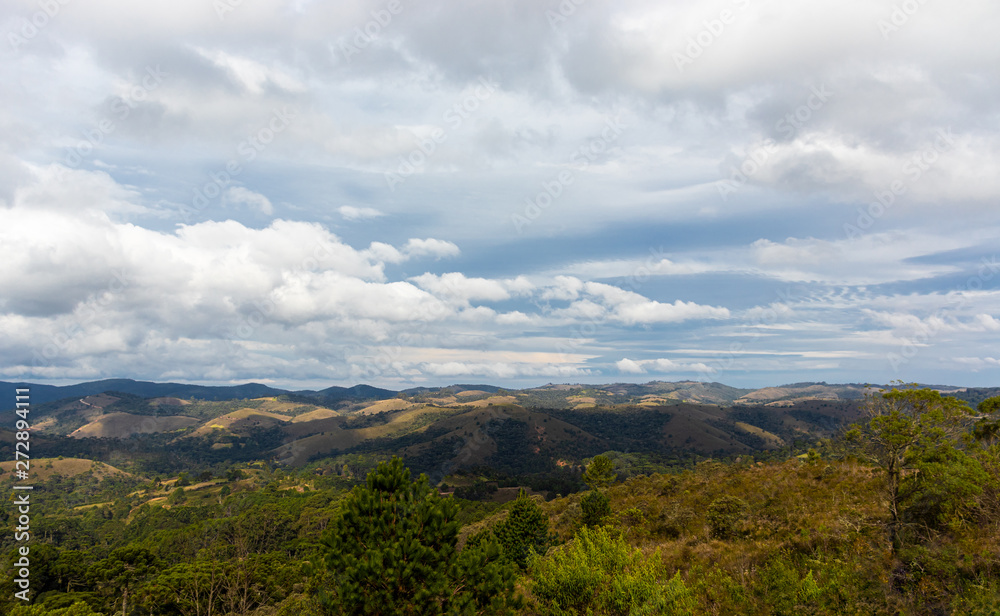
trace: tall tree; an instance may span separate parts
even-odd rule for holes
[[[868,421],[848,431],[849,438],[858,442],[864,455],[883,471],[889,514],[889,538],[895,552],[901,547],[900,531],[904,521],[904,506],[921,501],[921,489],[933,489],[936,480],[952,482],[951,496],[958,496],[955,490],[968,491],[976,487],[966,479],[976,471],[960,450],[963,438],[969,433],[973,411],[965,402],[953,397],[942,396],[940,392],[927,388],[906,387],[901,384],[887,392],[867,392],[864,406]]]
[[[121,612],[122,616],[128,616],[129,600],[133,591],[150,575],[155,571],[156,558],[151,551],[143,547],[131,547],[117,548],[105,559],[93,565],[92,574],[104,591],[121,597]]]
[[[522,489],[512,506],[507,517],[492,529],[505,557],[522,569],[526,569],[532,553],[544,555],[549,544],[548,528],[550,520],[538,504]]]
[[[342,513],[323,538],[328,566],[335,576],[337,585],[334,593],[321,598],[327,609],[337,614],[367,614],[429,616],[448,614],[506,614],[514,602],[513,569],[501,561],[499,551],[494,544],[490,549],[474,548],[457,552],[458,524],[456,517],[459,508],[453,499],[440,497],[424,475],[412,482],[410,472],[397,457],[368,474],[366,485],[354,488],[342,506]]]

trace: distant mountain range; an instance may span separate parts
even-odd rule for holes
[[[108,392],[120,392],[147,398],[170,397],[211,401],[219,401],[258,398],[292,394],[307,397],[328,403],[344,400],[374,400],[394,397],[397,392],[364,385],[357,385],[349,388],[333,386],[319,391],[292,391],[274,388],[258,383],[250,383],[232,386],[204,386],[188,384],[147,382],[130,379],[108,379],[65,386],[56,386],[24,383],[0,382],[0,409],[14,409],[15,388],[31,387],[31,403],[41,404],[67,398],[82,397]]]
[[[361,384],[350,387],[333,386],[322,390],[287,390],[256,383],[228,386],[207,386],[178,383],[160,383],[127,379],[107,379],[64,386],[57,386],[19,382],[0,382],[0,411],[14,408],[15,388],[30,387],[32,404],[40,404],[70,398],[77,398],[108,392],[118,392],[146,398],[173,397],[188,400],[219,401],[289,396],[328,405],[346,401],[368,401],[389,399],[401,394],[408,397],[445,392],[480,391],[493,394],[502,391],[517,394],[519,404],[547,408],[571,408],[587,398],[586,403],[611,404],[660,398],[673,401],[685,401],[721,405],[780,405],[803,399],[854,400],[863,398],[867,385],[858,383],[848,384],[828,384],[824,382],[807,382],[755,389],[735,388],[720,383],[691,381],[668,382],[654,381],[643,384],[620,383],[603,385],[555,384],[520,390],[506,390],[498,386],[458,384],[444,387],[419,387],[396,391]],[[966,388],[934,384],[933,388],[975,404],[985,398],[1000,394],[1000,388]],[[877,389],[885,385],[871,385]]]
[[[366,385],[290,391],[253,383],[225,387],[113,379],[60,387],[20,383],[0,383],[3,406],[13,408],[17,386],[31,389],[33,439],[48,458],[61,456],[140,464],[148,472],[161,472],[178,466],[268,460],[293,467],[341,455],[402,455],[412,467],[426,472],[463,467],[489,467],[514,476],[524,473],[553,472],[605,451],[629,452],[679,461],[690,455],[723,455],[764,454],[835,436],[838,430],[861,417],[861,402],[868,388],[862,384],[797,383],[753,390],[695,381],[603,384],[552,384],[517,391],[483,384],[412,388],[398,392]],[[938,386],[938,390],[973,403],[1000,394],[1000,388],[965,388]],[[0,459],[9,459],[15,436],[10,427],[0,426]]]

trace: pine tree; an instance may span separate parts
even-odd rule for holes
[[[605,519],[611,515],[610,500],[604,493],[596,490],[592,490],[583,496],[581,500],[582,520],[582,525],[592,527],[601,525]]]
[[[410,472],[397,457],[368,474],[366,485],[354,488],[343,505],[341,517],[335,521],[323,539],[327,552],[327,563],[337,582],[335,592],[323,595],[321,602],[335,614],[364,614],[429,616],[459,614],[506,614],[515,602],[513,595],[514,570],[501,562],[498,546],[486,544],[458,552],[456,548],[459,528],[456,518],[459,506],[453,499],[440,497],[424,475],[412,482]]]
[[[531,552],[544,555],[549,543],[548,530],[549,520],[538,504],[531,499],[522,488],[507,517],[492,529],[506,559],[518,565],[522,569],[526,569]]]
[[[597,490],[612,485],[617,478],[617,474],[613,473],[614,468],[614,464],[611,459],[602,454],[594,457],[587,466],[582,478],[587,485],[593,490]]]

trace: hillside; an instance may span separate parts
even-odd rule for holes
[[[608,450],[650,455],[672,464],[696,456],[731,456],[789,448],[797,442],[827,438],[859,415],[849,386],[800,385],[751,391],[695,382],[651,383],[643,385],[623,384],[596,386],[553,385],[521,391],[475,386],[423,389],[375,400],[348,400],[326,407],[312,399],[287,395],[228,400],[201,400],[158,395],[149,399],[116,390],[54,401],[33,407],[33,423],[38,435],[69,436],[80,445],[58,441],[53,449],[63,455],[88,456],[101,449],[89,443],[89,438],[122,439],[121,453],[106,452],[104,459],[119,464],[124,457],[141,458],[143,465],[165,469],[179,467],[183,458],[196,465],[270,458],[284,465],[301,466],[325,457],[402,454],[420,471],[483,466],[511,475],[527,473],[551,474]],[[709,399],[729,401],[724,404],[702,402]]]

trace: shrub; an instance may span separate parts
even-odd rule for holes
[[[663,580],[659,552],[647,558],[637,549],[628,545],[620,533],[605,527],[591,529],[585,527],[579,531],[571,543],[558,549],[545,558],[536,559],[533,566],[534,580],[532,591],[540,603],[544,613],[561,616],[592,614],[598,615],[691,614],[695,606],[694,599],[678,573],[669,579]]]
[[[694,511],[687,507],[682,506],[675,502],[668,507],[660,512],[653,527],[653,532],[674,539],[680,537],[682,533],[686,530],[695,517]]]
[[[730,496],[722,496],[713,501],[708,507],[707,518],[710,529],[710,533],[713,538],[726,540],[736,537],[746,516],[747,503],[741,499]]]

